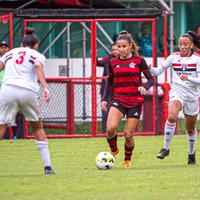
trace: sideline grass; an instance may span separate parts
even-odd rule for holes
[[[109,151],[105,139],[106,138],[84,139],[49,139],[53,168],[57,171],[57,175],[44,176],[43,169],[39,153],[35,145],[33,140],[22,140],[12,141],[6,140],[0,141],[0,199],[3,200],[108,200],[120,200],[124,199],[137,200],[175,200],[179,198],[183,200],[195,200],[200,199],[200,190],[197,189],[200,187],[200,172],[199,168],[200,158],[200,149],[198,140],[196,145],[197,161],[197,166],[187,166],[187,143],[186,136],[175,136],[171,148],[170,156],[163,160],[157,160],[156,156],[162,145],[163,141],[163,137],[159,136],[153,137],[135,137],[136,145],[133,161],[133,168],[128,170],[123,169],[122,165],[123,161],[123,138],[119,138],[119,146],[121,151],[116,160],[116,165],[113,170],[103,171],[97,170],[94,161],[98,152],[103,151]]]

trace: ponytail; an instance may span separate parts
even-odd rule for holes
[[[131,46],[131,53],[133,53],[137,55],[139,55],[138,51],[139,51],[140,48],[139,47],[132,38],[131,34],[127,31],[126,30],[122,30],[119,34],[119,37],[118,35],[117,40],[126,40]]]
[[[39,40],[38,38],[34,33],[35,30],[33,30],[35,29],[30,27],[26,29],[26,36],[23,38],[22,43],[23,47],[28,47],[32,48],[34,45],[38,43],[39,45]]]

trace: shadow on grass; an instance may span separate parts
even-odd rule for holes
[[[176,169],[186,169],[190,168],[199,167],[199,165],[198,164],[194,165],[182,164],[167,164],[163,163],[165,164],[152,165],[146,166],[132,166],[132,168],[130,169],[125,169],[122,167],[116,167],[112,170],[116,170],[116,171],[120,170],[131,171],[129,170],[138,171],[150,170],[155,171],[167,171],[173,169],[173,170]]]

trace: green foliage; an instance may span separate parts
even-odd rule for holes
[[[200,193],[198,189],[200,185],[200,174],[199,165],[191,166],[187,166],[187,140],[185,135],[174,136],[169,157],[162,160],[156,159],[156,155],[162,146],[163,140],[163,136],[141,137],[135,137],[135,141],[136,145],[132,162],[134,168],[130,169],[123,169],[123,138],[119,137],[118,145],[119,143],[120,153],[116,159],[116,165],[114,169],[105,171],[97,170],[95,163],[95,158],[98,152],[109,150],[105,138],[81,139],[53,139],[49,140],[49,144],[51,152],[53,168],[57,171],[58,175],[49,175],[47,176],[43,174],[43,167],[39,153],[33,140],[15,140],[17,141],[4,140],[0,141],[1,162],[0,163],[0,199],[5,200],[108,200],[120,200],[124,199],[137,200],[172,200],[176,199],[193,200],[199,199]],[[197,157],[197,163],[200,162],[199,156],[200,148],[197,141],[196,149]]]

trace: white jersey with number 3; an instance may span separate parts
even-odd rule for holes
[[[172,54],[162,63],[162,67],[166,69],[170,67],[172,67],[173,71],[172,83],[171,87],[172,92],[176,93],[177,94],[184,100],[192,101],[197,100],[200,94],[200,85],[184,80],[186,81],[181,80],[179,76],[182,74],[188,75],[186,76],[190,77],[194,77],[196,78],[200,77],[200,55],[196,53],[194,53],[189,57],[181,57],[180,52],[176,52]]]
[[[35,61],[39,61],[42,65],[43,66],[46,60],[45,56],[41,54],[35,50],[31,49],[28,47],[18,47],[20,48],[15,48],[3,55],[4,56],[0,58],[0,61],[4,63],[5,67],[5,72],[3,81],[3,85],[13,85],[29,89],[30,90],[36,92],[38,92],[39,88],[37,75],[36,75],[35,71],[35,67],[34,65]]]

